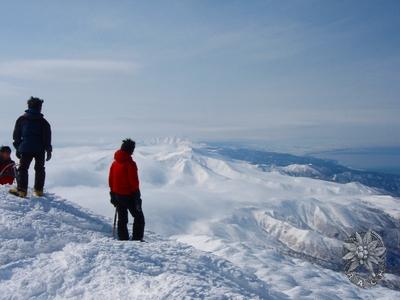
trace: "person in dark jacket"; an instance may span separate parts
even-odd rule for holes
[[[111,199],[111,203],[116,207],[118,215],[118,226],[117,230],[119,240],[129,240],[129,235],[127,226],[128,222],[128,210],[134,218],[133,230],[131,239],[134,240],[143,241],[145,221],[142,209],[142,200],[139,186],[138,169],[136,164],[133,160],[132,157],[135,147],[135,142],[130,139],[123,140],[123,142],[120,150],[116,151],[114,157],[114,161],[110,169],[109,178],[109,182]]]
[[[16,150],[16,155],[20,160],[20,165],[18,169],[17,184],[17,189],[10,189],[10,193],[22,197],[26,197],[28,186],[28,170],[33,159],[35,159],[35,174],[34,195],[39,197],[43,196],[43,192],[45,181],[45,160],[49,161],[52,155],[51,134],[51,129],[50,125],[41,112],[42,108],[43,100],[32,96],[28,101],[28,108],[25,112],[16,122],[13,137]]]
[[[2,185],[9,184],[9,185],[13,184],[14,180],[16,176],[15,167],[15,163],[11,158],[11,148],[7,146],[2,146],[0,149],[0,185]]]

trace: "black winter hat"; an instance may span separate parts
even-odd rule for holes
[[[121,151],[122,150],[131,154],[133,154],[136,145],[135,141],[132,140],[128,138],[128,139],[123,140],[121,147]]]
[[[10,147],[8,146],[1,146],[0,151],[0,153],[7,153],[11,154],[12,151]]]
[[[31,97],[27,102],[29,110],[30,109],[35,109],[41,111],[44,100],[41,99],[36,97]]]

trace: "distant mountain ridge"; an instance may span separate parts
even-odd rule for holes
[[[300,156],[289,154],[249,149],[238,147],[211,146],[199,151],[207,151],[211,153],[217,153],[230,159],[246,161],[257,166],[266,171],[276,170],[291,176],[306,177],[341,183],[358,182],[362,184],[379,190],[383,193],[398,197],[400,197],[400,175],[358,170],[341,165],[334,160],[322,159],[309,156]],[[301,169],[299,166],[308,166]]]

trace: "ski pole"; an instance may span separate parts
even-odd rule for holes
[[[117,214],[117,207],[115,210],[114,220],[112,230],[112,235],[115,239],[115,230],[116,226]]]

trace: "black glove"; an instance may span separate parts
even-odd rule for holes
[[[21,153],[18,151],[16,151],[16,157],[19,159],[21,159]]]
[[[115,207],[117,206],[117,202],[116,195],[112,192],[110,192],[110,197],[111,201],[110,199],[111,204]]]
[[[133,194],[133,198],[136,199],[141,199],[141,193],[139,189],[138,191],[137,191]]]
[[[141,193],[139,189],[138,191],[133,194],[134,204],[135,202],[135,207],[138,212],[142,211],[142,204]]]
[[[52,157],[52,152],[51,151],[47,151],[46,154],[46,161],[50,161]]]

